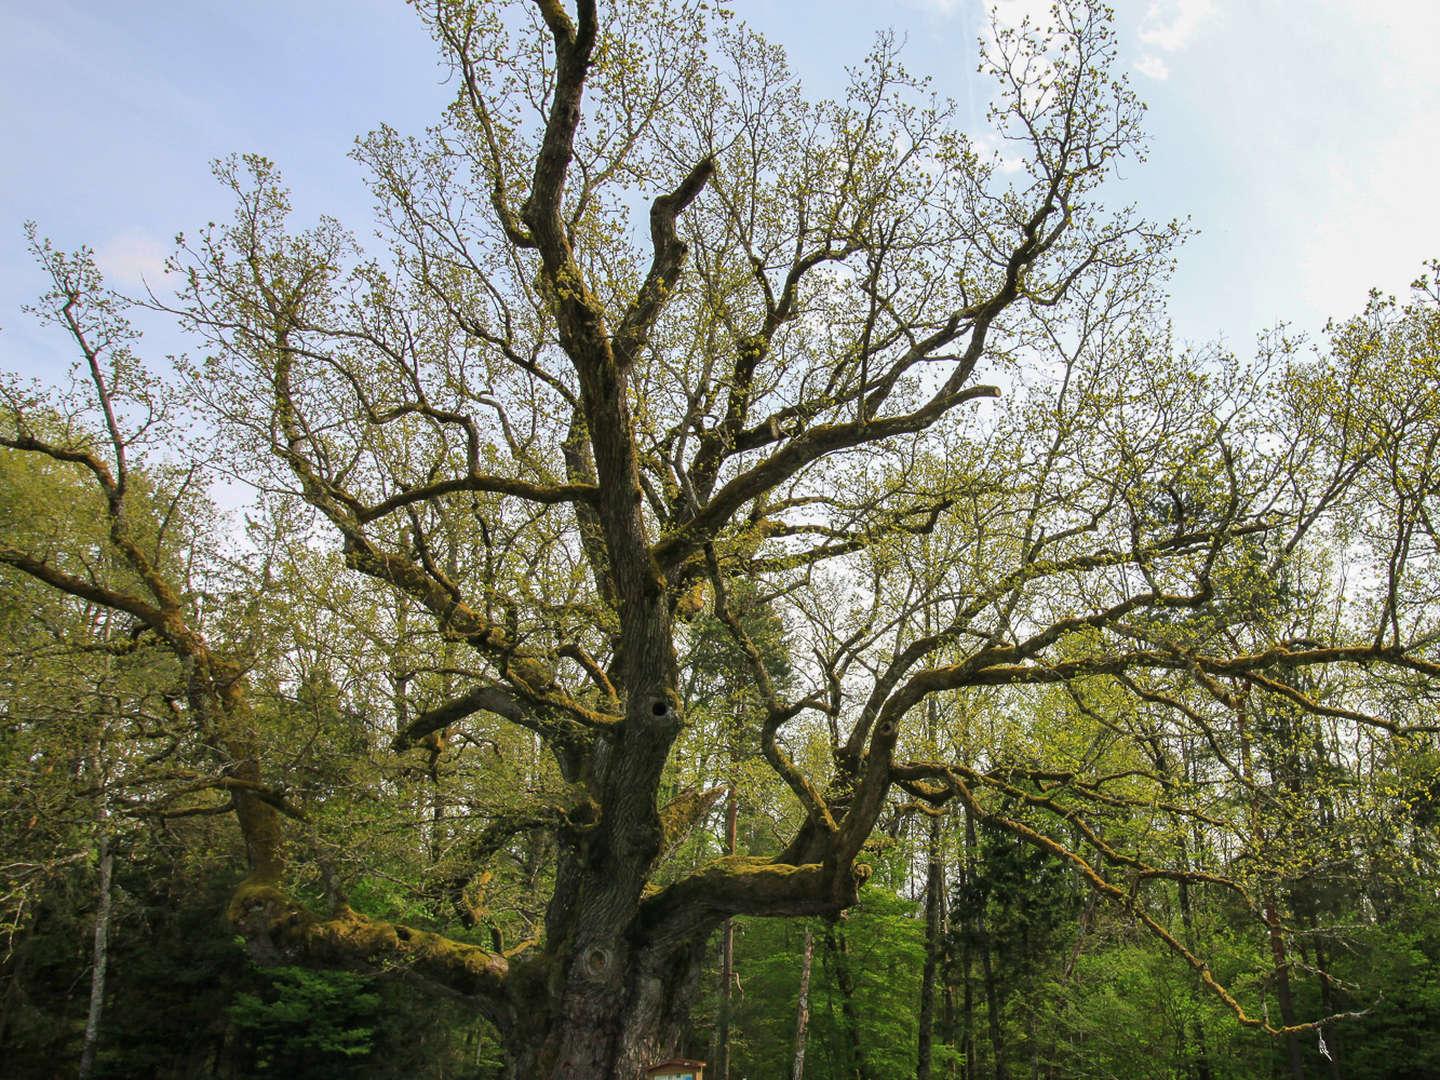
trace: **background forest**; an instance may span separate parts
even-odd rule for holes
[[[703,3],[417,4],[456,85],[456,103],[423,139],[382,128],[357,142],[384,242],[372,256],[332,218],[298,225],[276,166],[256,155],[215,163],[234,217],[176,241],[173,299],[110,292],[88,248],[69,254],[27,231],[50,286],[31,312],[74,361],[68,382],[0,381],[0,1057],[11,1077],[540,1077],[629,1080],[669,1052],[710,1061],[709,1079],[1439,1077],[1440,731],[1440,263],[1402,301],[1378,295],[1313,348],[1275,332],[1249,358],[1171,340],[1164,288],[1184,229],[1115,205],[1106,184],[1143,156],[1142,106],[1117,67],[1110,12],[1088,2],[1056,7],[1053,27],[995,27],[981,54],[998,94],[989,121],[1016,156],[985,153],[882,35],[839,101],[810,101],[778,49]],[[202,354],[154,363],[128,318],[169,317]]]
[[[1127,814],[1116,828],[1166,832],[1185,858],[1231,866],[1264,892],[1280,936],[1242,905],[1178,883],[1150,895],[1145,911],[1210,962],[1222,983],[1279,1013],[1282,992],[1300,1018],[1358,1012],[1290,1041],[1247,1030],[1125,909],[1102,901],[1073,869],[960,812],[917,823],[894,818],[875,846],[876,874],[842,920],[736,919],[728,1018],[722,1022],[720,942],[712,949],[684,1051],[713,1062],[724,1023],[735,1077],[790,1077],[797,1048],[796,1004],[809,936],[812,953],[804,1076],[881,1079],[915,1074],[922,1018],[928,1023],[934,1077],[1431,1077],[1440,1075],[1440,945],[1436,868],[1437,753],[1428,739],[1339,741],[1337,727],[1272,715],[1257,723],[1248,784],[1215,794],[1247,827],[1242,838],[1176,826],[1162,808]],[[5,579],[4,992],[0,1031],[8,1077],[69,1075],[85,1044],[97,923],[110,935],[95,1077],[501,1077],[496,1035],[462,1003],[435,995],[400,968],[360,974],[254,963],[221,916],[239,872],[224,802],[173,810],[162,792],[204,787],[207,768],[173,731],[173,664],[114,634],[114,618],[8,575]],[[424,926],[445,909],[436,894],[478,789],[535,782],[534,748],[492,734],[397,759],[389,747],[386,686],[400,662],[362,646],[374,637],[355,617],[387,614],[341,583],[343,570],[301,548],[272,560],[274,610],[233,612],[258,637],[267,616],[307,627],[305,674],[277,655],[261,712],[270,750],[295,762],[290,798],[306,807],[307,891],[317,904],[343,881],[351,904]],[[684,759],[689,778],[738,770],[737,843],[761,848],[790,808],[754,769],[728,759],[725,710],[719,707]],[[1051,699],[1030,715],[940,717],[941,736],[999,760],[1022,745],[1096,737],[1063,700]],[[46,527],[83,530],[72,496],[52,499],[6,457],[4,498],[53,515]],[[536,916],[522,889],[474,895],[477,926],[523,926]],[[718,626],[698,624],[714,638],[712,702],[725,702],[726,656]],[[1194,776],[1213,765],[1215,751],[1196,739],[1176,767]],[[696,858],[724,847],[724,817],[692,840]],[[512,852],[522,879],[544,860],[539,839]]]
[[[1166,734],[1140,711],[1117,717],[1051,689],[1014,711],[979,692],[928,711],[924,736],[943,754],[1006,774],[1008,761],[1070,759],[1131,734],[1152,758],[1131,767],[1165,776],[1165,787],[1204,789],[1205,820],[1164,805],[1116,805],[1105,828],[1162,840],[1181,867],[1211,867],[1244,883],[1260,904],[1180,880],[1162,883],[1131,908],[1102,897],[1076,868],[959,808],[917,820],[898,802],[867,850],[876,870],[856,905],[837,920],[734,919],[732,959],[713,941],[683,1052],[715,1061],[723,1038],[734,1077],[789,1077],[800,1044],[806,1077],[867,1079],[913,1075],[924,1044],[931,1077],[1430,1077],[1440,1075],[1440,933],[1437,929],[1440,753],[1431,734],[1398,734],[1275,706],[1253,710],[1253,724]],[[223,785],[181,716],[182,671],[117,614],[8,571],[3,574],[4,760],[1,772],[4,978],[0,1031],[8,1077],[64,1075],[90,1046],[95,1077],[502,1076],[496,1033],[461,1000],[437,995],[402,964],[356,973],[256,962],[222,916],[244,866]],[[422,669],[444,681],[448,645],[417,626],[413,611],[347,572],[339,556],[314,545],[307,523],[264,499],[247,518],[251,541],[238,557],[202,543],[219,511],[195,493],[191,471],[158,466],[137,476],[148,532],[205,616],[247,644],[266,756],[286,762],[285,800],[298,818],[299,892],[317,906],[344,901],[378,915],[495,943],[536,933],[548,838],[539,827],[507,846],[505,873],[468,885],[458,925],[449,882],[480,817],[521,805],[548,775],[535,741],[502,726],[476,727],[397,756],[392,744],[407,715],[398,691]],[[744,660],[716,617],[698,613],[686,690],[694,722],[665,782],[670,791],[734,788],[674,861],[693,866],[727,849],[763,851],[791,826],[797,809],[734,724],[748,690]],[[125,572],[106,555],[94,493],[57,468],[7,450],[0,457],[0,497],[8,538],[82,545],[99,580]],[[1206,961],[1220,983],[1272,1019],[1338,1018],[1286,1039],[1248,1030],[1137,917],[1141,912]],[[782,623],[746,596],[747,625],[783,678],[792,645]],[[1029,814],[1016,793],[1006,812],[1065,843],[1050,813]],[[1381,304],[1336,336],[1340,347],[1394,315]],[[1408,312],[1408,331],[1436,332],[1430,300]],[[1418,693],[1393,702],[1397,714],[1428,707]],[[808,1023],[796,1023],[801,979],[808,982]],[[107,935],[101,984],[96,978],[98,933]]]

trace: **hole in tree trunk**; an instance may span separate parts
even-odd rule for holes
[[[662,700],[657,700],[652,705],[652,713],[657,717],[662,717],[666,715],[668,711],[668,704]]]
[[[598,946],[592,948],[586,953],[585,960],[586,969],[591,975],[596,976],[603,974],[610,964],[610,954],[607,949]]]

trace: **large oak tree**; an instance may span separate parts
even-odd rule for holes
[[[188,710],[233,794],[250,866],[229,912],[258,954],[345,963],[387,959],[472,999],[501,1032],[515,1076],[629,1080],[676,1049],[710,935],[731,915],[837,915],[857,899],[867,842],[886,813],[933,811],[951,800],[1068,860],[1098,891],[1130,906],[1248,1022],[1257,1023],[1135,900],[1156,879],[1243,887],[1154,857],[1091,822],[1147,804],[1205,820],[1164,769],[1164,736],[1124,709],[1210,734],[1243,688],[1309,711],[1385,726],[1369,674],[1348,705],[1320,702],[1295,674],[1322,664],[1371,663],[1431,679],[1428,623],[1408,591],[1427,534],[1429,491],[1412,493],[1383,532],[1405,540],[1373,563],[1392,589],[1363,635],[1288,613],[1333,597],[1296,568],[1308,542],[1345,543],[1338,515],[1365,485],[1396,491],[1379,434],[1347,412],[1322,371],[1176,353],[1164,335],[1158,294],[1178,231],[1105,206],[1104,182],[1141,151],[1141,106],[1114,70],[1114,42],[1102,8],[1081,3],[1057,10],[1053,28],[995,29],[983,57],[998,86],[989,154],[881,39],[838,103],[807,100],[777,49],[702,3],[418,3],[459,89],[446,118],[421,140],[383,129],[360,141],[388,251],[372,259],[331,219],[297,231],[276,169],[255,157],[220,164],[237,214],[181,244],[179,317],[209,345],[189,390],[244,477],[309,504],[351,567],[428,617],[439,638],[469,655],[451,697],[397,680],[397,752],[482,724],[521,728],[552,756],[558,780],[527,803],[477,822],[446,885],[458,899],[508,845],[549,834],[543,933],[525,948],[483,947],[364,916],[342,901],[316,914],[286,892],[285,792],[266,780],[240,652],[209,642],[126,516],[130,466],[106,319],[84,267],[52,257],[51,315],[83,350],[101,435],[55,436],[26,418],[38,405],[13,393],[3,445],[83,468],[104,495],[109,542],[131,570],[131,588],[106,587],[46,556],[5,545],[0,559],[58,588],[126,612],[184,661]],[[792,832],[772,851],[674,863],[676,844],[712,812],[719,788],[661,798],[687,718],[691,648],[715,649],[689,622],[702,605],[725,627],[752,683],[739,723],[795,808]],[[1046,761],[1038,743],[985,763],[939,752],[923,721],[927,699],[1056,716],[1055,693],[1111,735]],[[786,633],[785,647],[753,639],[740,599]],[[1055,816],[1068,846],[1006,814],[1014,806]],[[1130,766],[1114,767],[1119,738],[1135,748]],[[1417,404],[1407,432],[1435,421]]]

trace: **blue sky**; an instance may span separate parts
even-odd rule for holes
[[[0,366],[36,375],[59,374],[57,346],[18,311],[43,285],[23,246],[21,222],[33,218],[60,247],[93,246],[116,286],[134,288],[142,272],[153,279],[174,233],[229,214],[230,207],[209,173],[209,160],[233,152],[259,151],[280,164],[303,215],[332,212],[363,236],[369,232],[369,200],[358,168],[345,157],[354,137],[383,122],[412,133],[435,119],[450,96],[424,29],[400,0],[191,0],[3,0],[0,17]],[[1181,340],[1224,342],[1244,354],[1259,331],[1283,319],[1313,335],[1328,317],[1357,311],[1371,286],[1398,294],[1440,248],[1440,78],[1434,74],[1440,4],[1387,0],[1117,0],[1114,5],[1124,65],[1149,108],[1150,161],[1127,169],[1115,193],[1153,218],[1188,217],[1200,233],[1182,250],[1171,310]],[[1049,8],[1045,0],[834,0],[830,2],[735,0],[736,12],[785,47],[814,94],[837,91],[843,65],[860,60],[878,30],[890,26],[907,39],[907,62],[982,119],[988,86],[974,78],[975,39],[994,9],[1006,21]]]

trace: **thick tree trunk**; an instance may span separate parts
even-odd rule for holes
[[[797,997],[797,1017],[795,1051],[792,1067],[791,1080],[803,1080],[809,1016],[809,992],[814,946],[813,932],[808,925],[804,933],[804,946],[799,989]]]
[[[699,984],[706,934],[696,944],[665,960],[657,961],[646,949],[639,950],[629,972],[618,979],[607,978],[613,967],[604,965],[597,973],[587,966],[584,976],[566,979],[558,995],[536,986],[540,1001],[507,1032],[506,1045],[510,1080],[639,1080],[645,1068],[676,1054]],[[572,967],[585,964],[589,958],[582,954],[572,960]]]

